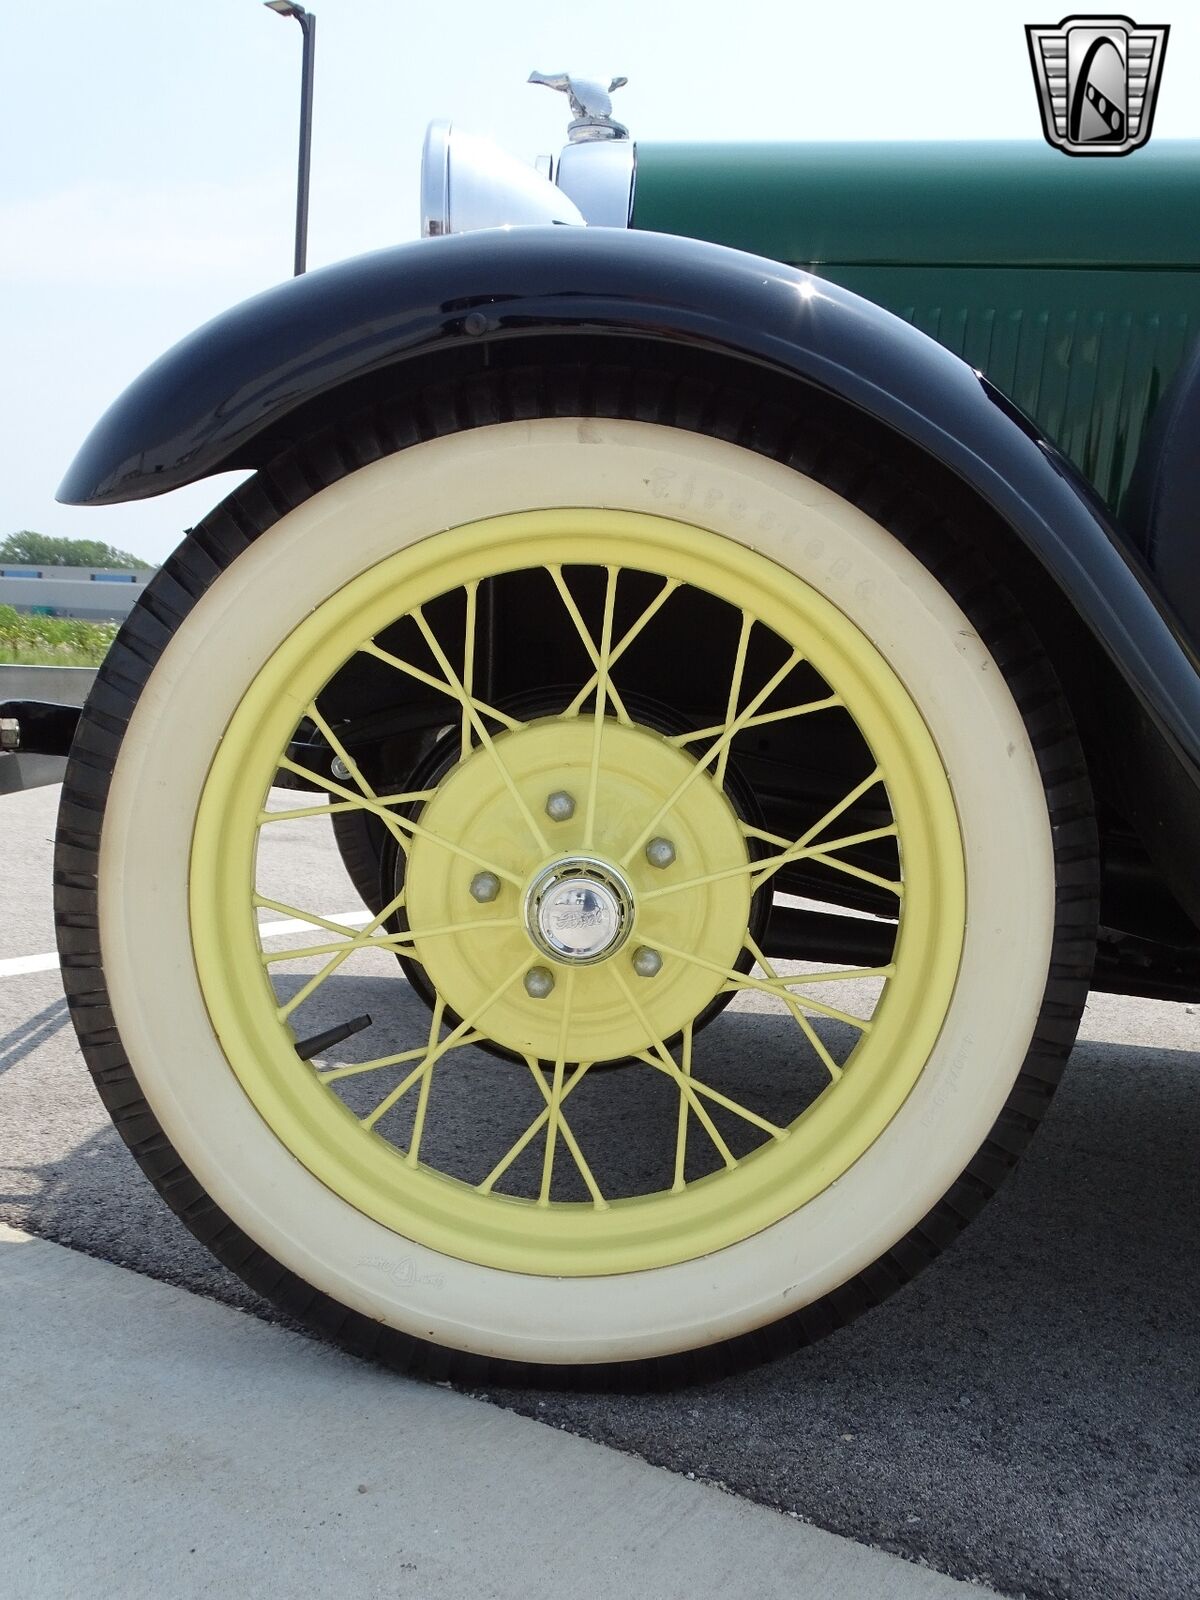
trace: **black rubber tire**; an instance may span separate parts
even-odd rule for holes
[[[378,915],[385,903],[381,895],[380,873],[383,828],[374,819],[360,811],[334,813],[330,819],[336,845],[344,867],[365,907],[374,915]]]
[[[144,592],[101,668],[75,738],[63,788],[55,864],[55,910],[65,989],[84,1057],[114,1123],[150,1181],[197,1238],[256,1291],[327,1338],[398,1369],[475,1385],[503,1383],[542,1387],[655,1388],[712,1379],[780,1355],[826,1335],[889,1296],[945,1248],[1002,1183],[1046,1111],[1075,1038],[1094,960],[1098,894],[1097,841],[1090,784],[1072,717],[1045,653],[1013,600],[916,482],[906,481],[846,435],[820,431],[732,390],[679,385],[660,373],[627,368],[594,376],[582,401],[577,371],[544,369],[480,376],[407,405],[354,418],[341,433],[318,436],[257,474],[193,529]],[[1003,673],[1027,727],[1044,783],[1057,874],[1052,958],[1039,1017],[1024,1066],[989,1137],[926,1218],[864,1272],[782,1320],[716,1346],[634,1363],[546,1367],[451,1351],[374,1322],[314,1289],[270,1256],[223,1213],[184,1165],[143,1097],[113,1021],[99,943],[97,869],[106,798],[125,727],[162,651],[200,596],[272,524],[316,491],[373,460],[440,433],[536,415],[607,415],[678,426],[741,443],[805,472],[868,513],[914,553],[966,612]],[[362,839],[348,848],[360,894],[370,904]]]

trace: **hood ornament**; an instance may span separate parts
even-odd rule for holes
[[[533,71],[527,81],[567,93],[573,117],[567,130],[572,143],[606,140],[623,140],[629,138],[629,129],[612,118],[611,94],[628,82],[627,77],[613,77],[605,89],[603,82],[566,73],[546,74]]]

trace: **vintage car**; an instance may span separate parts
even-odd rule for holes
[[[431,127],[424,155],[423,238],[303,275],[232,309],[167,353],[114,404],[71,465],[59,498],[82,507],[147,497],[234,467],[254,473],[186,536],[122,628],[77,725],[63,791],[54,880],[63,976],[82,1050],[117,1128],[170,1207],[246,1283],[327,1335],[403,1368],[478,1381],[657,1384],[719,1374],[817,1339],[887,1297],[946,1247],[1009,1173],[1051,1101],[1089,991],[1200,999],[1200,147],[1159,143],[1119,161],[1071,161],[1043,144],[636,145],[613,115],[610,84],[562,76],[573,114],[566,149],[541,172],[444,123]]]

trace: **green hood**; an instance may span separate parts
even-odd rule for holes
[[[1200,264],[1200,141],[1165,141],[1118,159],[1073,159],[1036,142],[638,144],[633,226],[702,238],[796,265],[1185,266]]]
[[[638,145],[633,226],[703,238],[814,271],[900,315],[982,371],[1036,421],[1116,508],[1121,504],[1148,421],[1200,327],[1200,143],[1167,141],[1118,159],[1072,159],[1039,143]]]

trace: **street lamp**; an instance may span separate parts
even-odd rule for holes
[[[315,15],[293,0],[263,0],[268,8],[282,16],[295,18],[303,30],[303,46],[297,196],[294,273],[299,276],[305,272],[306,260],[313,86],[316,20]]]

